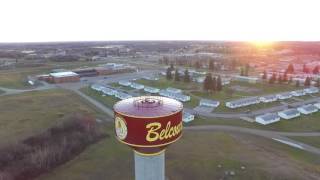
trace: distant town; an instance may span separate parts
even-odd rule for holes
[[[103,168],[114,170],[112,166],[121,166],[118,161],[111,158],[118,157],[130,166],[131,161],[125,161],[128,152],[110,138],[113,134],[113,107],[116,102],[132,97],[145,96],[156,96],[172,98],[183,103],[183,121],[186,134],[181,141],[168,150],[169,166],[176,170],[183,165],[174,158],[185,158],[190,150],[186,163],[190,160],[190,172],[183,175],[168,171],[170,179],[206,179],[200,174],[214,172],[216,179],[267,179],[272,179],[276,176],[286,179],[318,179],[320,175],[319,165],[320,145],[320,111],[320,42],[276,42],[271,45],[259,46],[249,42],[182,41],[126,41],[122,42],[81,42],[59,43],[24,43],[0,44],[0,125],[0,143],[4,148],[0,150],[0,154],[11,154],[0,160],[0,167],[4,167],[4,173],[0,172],[0,179],[30,179],[39,178],[44,180],[57,179],[77,179],[78,173],[85,172],[85,167],[100,163],[104,165],[95,170],[88,170],[88,178],[109,176],[113,179],[130,179],[131,173],[106,173]],[[113,154],[106,162],[99,159],[100,148],[105,148],[106,154]],[[45,148],[49,146],[62,154],[49,155],[49,149],[46,157],[41,156]],[[33,168],[20,170],[11,167],[19,167],[26,164]],[[220,146],[223,151],[223,157],[213,151]],[[287,162],[278,170],[270,172],[282,162]],[[200,159],[198,164],[191,158],[194,156]],[[214,159],[215,164],[209,164],[210,159]],[[259,160],[247,160],[252,156]],[[80,124],[74,124],[76,119],[80,120]],[[178,156],[177,151],[185,155]]]

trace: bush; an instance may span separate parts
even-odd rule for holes
[[[108,137],[106,133],[97,128],[95,119],[90,116],[81,114],[74,114],[76,115],[69,116],[67,120],[49,129],[45,132],[28,138],[17,144],[0,149],[0,180],[25,180],[32,179],[70,160],[79,154],[89,145],[98,141],[103,138]]]

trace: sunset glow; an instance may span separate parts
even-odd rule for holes
[[[0,7],[0,20],[1,24],[0,35],[0,42],[43,41],[72,41],[113,40],[220,40],[243,41],[258,41],[257,45],[262,45],[261,40],[266,41],[315,41],[320,40],[320,26],[318,22],[320,1],[315,0],[302,1],[274,0],[243,0],[239,1],[229,0],[192,0],[188,1],[172,0],[153,1],[147,0],[119,0],[115,1],[95,0],[57,0],[53,1],[47,0],[32,0],[28,1],[14,0],[4,0]]]

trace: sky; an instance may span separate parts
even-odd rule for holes
[[[320,0],[314,0],[0,0],[0,42],[23,42],[80,41],[149,40],[221,40],[244,41],[320,41]]]

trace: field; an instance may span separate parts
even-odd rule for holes
[[[45,66],[43,67],[29,68],[25,68],[10,70],[1,70],[0,73],[0,86],[2,87],[13,88],[24,89],[30,87],[27,83],[27,76],[32,75],[40,74],[42,73],[49,72],[50,68],[49,66]]]
[[[133,90],[134,88],[126,86],[123,86],[117,83],[113,83],[109,84],[109,85],[114,88],[119,89],[126,91]]]
[[[220,132],[185,132],[183,138],[175,144],[170,146],[166,153],[166,175],[168,179],[180,180],[209,179],[228,179],[247,180],[288,179],[292,180],[317,179],[320,174],[320,158],[316,156],[267,139],[241,134],[231,134]],[[90,147],[77,158],[49,173],[37,179],[40,180],[53,180],[57,179],[80,180],[95,179],[93,180],[112,179],[125,180],[134,178],[133,153],[129,148],[112,138],[110,138]],[[229,174],[234,171],[234,175]]]
[[[37,91],[25,93],[17,95],[3,96],[0,99],[0,144],[13,143],[27,137],[41,132],[57,123],[70,114],[79,112],[100,115],[97,111],[90,106],[89,106],[76,95],[68,91],[60,90],[50,90],[46,91]]]
[[[177,82],[173,80],[170,81],[162,77],[158,80],[156,81],[141,79],[136,81],[137,83],[144,84],[144,85],[153,87],[161,89],[165,89],[169,87],[171,87],[186,90],[196,90],[201,88],[203,87],[198,85],[200,84],[194,82],[186,83],[182,81]]]
[[[113,105],[118,101],[120,100],[113,96],[102,96],[102,94],[94,90],[89,87],[85,87],[81,89],[80,90],[80,91],[91,97],[100,102],[106,106],[110,108],[113,108]]]
[[[303,137],[293,136],[295,137],[290,137],[290,138],[298,141],[301,142],[308,144],[315,147],[320,148],[320,138],[318,136],[314,137]]]
[[[58,69],[62,68],[69,69],[82,67],[86,67],[95,66],[104,62],[86,62],[80,61],[78,62],[61,62],[57,63],[49,62],[41,66],[37,67],[18,67],[14,69],[8,70],[1,70],[0,73],[0,85],[1,87],[12,88],[22,89],[31,88],[27,83],[26,81],[28,76],[34,75],[38,75],[48,73],[53,69]]]
[[[257,123],[253,123],[238,119],[229,119],[207,118],[196,118],[192,123],[191,121],[190,125],[227,125],[245,127],[250,128],[254,128],[266,130],[280,131],[295,132],[320,132],[320,112],[310,115],[306,116],[304,115],[300,117],[290,120],[286,120],[282,119],[280,120],[282,121],[267,125],[261,125]]]

